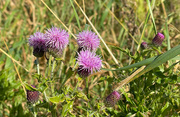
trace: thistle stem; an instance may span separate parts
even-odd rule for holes
[[[39,76],[40,74],[39,61],[38,56],[36,60],[37,64],[37,70]],[[46,101],[48,101],[45,90],[43,93],[45,97]],[[33,107],[34,109],[34,106]]]
[[[86,88],[88,99],[89,97],[89,88],[88,83],[89,79],[88,78],[84,79],[86,80]]]
[[[33,116],[36,117],[37,117],[36,107],[35,106],[37,105],[33,104]]]
[[[53,80],[54,82],[53,74],[54,76],[54,70],[56,61],[54,57],[51,70],[51,77],[50,75],[51,79],[51,91],[53,97],[54,95],[54,85]]]
[[[39,76],[40,74],[39,64],[39,60],[38,56],[36,60],[37,64],[37,70]]]

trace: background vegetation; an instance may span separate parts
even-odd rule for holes
[[[141,76],[135,80],[124,86],[120,90],[122,93],[122,98],[115,107],[109,108],[105,108],[103,104],[103,100],[108,94],[112,92],[114,87],[121,81],[130,75],[137,67],[124,70],[112,71],[102,70],[90,76],[85,80],[79,78],[75,73],[71,73],[70,68],[74,68],[76,52],[78,48],[76,41],[72,35],[70,37],[70,43],[64,55],[64,64],[58,60],[54,75],[55,79],[54,83],[56,92],[53,96],[59,96],[58,101],[53,101],[48,104],[42,102],[38,106],[37,116],[73,116],[77,115],[86,116],[160,116],[179,116],[180,112],[180,95],[179,91],[180,73],[178,59],[166,63],[157,67]],[[114,62],[111,56],[103,44],[101,43],[100,49],[97,50],[97,54],[100,55],[103,61],[103,68],[121,68],[158,55],[180,44],[180,0],[150,0],[87,0],[77,0],[78,3],[86,14],[112,52],[115,57],[118,61],[119,65]],[[47,70],[47,61],[44,57],[40,59],[40,64],[41,76],[38,77],[35,63],[36,58],[33,56],[32,51],[27,42],[30,35],[37,31],[45,32],[44,30],[53,26],[65,28],[41,1],[31,0],[1,0],[0,3],[0,64],[0,116],[32,116],[31,106],[27,104],[26,96],[22,87],[22,83],[34,84],[40,87],[45,87],[42,91],[46,88],[45,82]],[[50,8],[67,27],[73,34],[77,34],[83,30],[88,29],[93,30],[89,23],[76,4],[71,0],[45,0],[45,2]],[[142,41],[150,43],[156,34],[156,31],[165,34],[165,39],[162,46],[158,50],[151,49],[144,51],[138,48]],[[152,10],[152,14],[149,13],[149,4]],[[40,100],[44,99],[41,93]],[[13,63],[12,59],[19,62]],[[49,87],[47,87],[47,96],[48,92]],[[55,115],[51,114],[55,111]]]

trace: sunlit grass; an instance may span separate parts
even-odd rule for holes
[[[166,52],[172,48],[177,47],[180,43],[180,30],[179,1],[175,0],[171,2],[162,0],[160,1],[151,0],[141,1],[126,0],[118,1],[85,1],[87,0],[77,1],[70,0],[62,1],[47,0],[37,1],[19,0],[15,1],[8,0],[0,2],[0,71],[0,76],[1,88],[0,99],[1,103],[0,108],[0,116],[31,116],[32,108],[27,102],[25,92],[24,83],[38,85],[39,91],[43,92],[47,85],[46,93],[47,97],[50,97],[51,103],[46,105],[38,102],[37,107],[40,109],[36,112],[38,116],[76,116],[80,115],[85,116],[140,116],[177,116],[180,112],[180,104],[179,86],[180,78],[179,55],[166,63],[165,57],[160,65],[154,60],[160,60],[164,55],[168,56]],[[45,57],[39,59],[41,77],[37,75],[36,58],[32,55],[33,50],[28,44],[28,37],[37,31],[43,32],[48,28],[54,26],[59,27],[68,31],[70,35],[68,47],[64,51],[62,59],[56,61],[54,72],[54,81],[48,81],[48,72],[50,73],[48,66],[48,62]],[[79,77],[76,73],[77,66],[75,57],[76,57],[78,46],[76,42],[76,34],[87,29],[93,31],[100,37],[101,41],[100,47],[96,52],[101,58],[103,63],[102,70],[88,76],[85,80]],[[143,50],[140,47],[141,42],[146,41],[149,45],[157,32],[162,32],[165,36],[162,46],[155,49]],[[102,101],[115,89],[121,92],[122,98],[113,108],[106,108]],[[142,71],[140,75],[133,81],[129,83],[126,78],[137,72],[143,70],[137,68],[150,64],[146,72]],[[154,68],[151,63],[152,61],[159,66]],[[45,101],[44,94],[42,93],[40,99]],[[159,55],[159,52],[163,54],[159,58],[152,58]],[[124,79],[126,85],[122,84]]]

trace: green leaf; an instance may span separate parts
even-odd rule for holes
[[[55,104],[60,102],[64,102],[65,100],[64,94],[60,94],[59,96],[50,97],[49,100],[50,101],[53,103],[55,103]]]
[[[61,116],[63,117],[67,115],[68,111],[70,111],[72,109],[74,101],[70,101],[69,103],[63,106],[63,108]]]
[[[35,88],[34,88],[28,84],[26,83],[24,83],[24,85],[27,90],[34,91],[39,91]]]
[[[161,110],[161,113],[163,113],[165,109],[167,109],[169,106],[169,102],[167,102]]]
[[[113,71],[125,70],[137,67],[140,67],[141,66],[150,64],[156,57],[151,57],[153,58],[149,58],[137,63],[130,65],[120,68],[116,69],[104,69],[102,70]]]
[[[136,56],[132,56],[130,51],[128,50],[130,49],[125,49],[125,50],[119,47],[113,46],[111,46],[115,49],[117,49],[125,53],[129,56],[134,59],[136,58]]]
[[[139,77],[149,71],[155,68],[156,67],[157,67],[162,64],[171,59],[180,54],[180,45],[178,46],[177,46],[160,55],[157,57],[156,58],[156,59],[143,70],[136,75],[135,77],[130,80],[129,81],[129,82]]]
[[[70,67],[67,73],[66,79],[70,78],[74,72],[73,71],[71,67]]]
[[[155,34],[157,34],[157,31],[154,18],[153,15],[152,8],[151,10],[151,5],[149,0],[146,0],[148,4],[149,10],[153,24]],[[152,1],[155,2],[154,0]],[[154,6],[153,5],[153,7],[154,7]]]
[[[103,69],[101,70],[114,71],[125,70],[137,67],[140,67],[141,66],[150,64],[153,60],[154,61],[155,58],[159,56],[157,56],[155,57],[149,58],[144,60],[137,63],[135,63],[131,65],[126,66],[121,68],[115,69]],[[177,56],[171,59],[169,60],[180,60],[180,56]]]
[[[77,13],[72,0],[70,0],[71,4],[72,5],[75,16],[78,26],[81,32],[80,20],[79,22],[79,17]]]
[[[82,92],[78,92],[77,97],[82,98],[86,101],[88,101],[88,99],[86,95]]]

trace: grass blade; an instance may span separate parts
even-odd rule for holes
[[[149,10],[151,16],[154,29],[155,34],[157,34],[157,31],[155,22],[152,11],[150,1],[148,0],[146,0],[148,4]],[[155,0],[151,1],[154,2],[154,1]]]
[[[78,15],[75,8],[73,4],[73,1],[71,0],[70,1],[74,11],[77,22],[78,26],[81,32],[81,28]]]
[[[155,68],[156,67],[157,67],[162,64],[171,59],[180,54],[180,45],[179,45],[175,47],[160,55],[150,64],[142,71],[138,74],[132,79],[129,81],[129,82],[139,77],[149,71]]]
[[[177,46],[168,51],[163,54],[162,54],[157,57],[156,58],[154,61],[145,68],[143,67],[145,66],[143,66],[137,70],[131,75],[119,83],[117,87],[116,86],[115,90],[119,90],[119,88],[120,88],[124,85],[134,80],[142,75],[155,68],[156,67],[157,67],[162,64],[171,59],[180,54],[180,45],[178,46]]]

